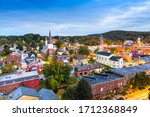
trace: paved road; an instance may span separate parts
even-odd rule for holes
[[[150,91],[148,90],[150,87],[145,88],[147,89],[135,91],[134,94],[132,91],[132,93],[125,96],[125,99],[130,100],[147,100],[148,98],[148,94]]]
[[[141,95],[136,97],[135,100],[147,100],[148,98],[148,94],[146,93]]]

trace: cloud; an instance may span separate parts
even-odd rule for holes
[[[149,21],[148,22],[148,24],[146,24],[146,25],[150,25],[149,19],[150,17],[150,2],[148,1],[147,1],[140,3],[136,4],[132,4],[132,6],[129,6],[125,8],[114,8],[108,11],[111,11],[104,14],[106,14],[100,21],[99,19],[98,25],[104,28],[111,29],[109,30],[114,29],[118,29],[122,28],[123,30],[123,28],[128,29],[135,29],[135,28],[132,27],[137,27],[136,29],[139,29],[139,28],[144,30],[145,29],[145,22]]]
[[[27,13],[23,13],[23,11],[10,11],[10,13],[6,12],[7,13],[1,13],[0,20],[0,34],[4,34],[9,35],[11,34],[16,35],[20,35],[26,33],[39,33],[43,35],[47,35],[48,30],[52,30],[53,35],[80,35],[96,33],[100,33],[112,30],[123,30],[148,31],[150,26],[150,1],[146,0],[138,2],[130,2],[133,4],[128,4],[122,5],[122,2],[114,6],[105,6],[99,7],[101,2],[96,4],[94,8],[90,3],[89,7],[85,6],[84,7],[76,8],[79,10],[71,11],[66,11],[66,10],[59,12],[55,11],[55,10],[52,12],[48,10],[46,11],[39,11],[35,13],[33,12],[29,13],[27,10]],[[100,1],[104,2],[101,0],[93,0],[96,1]]]
[[[83,31],[81,32],[83,33],[85,28],[89,28],[89,26],[85,24],[73,23],[58,23],[42,22],[16,22],[13,24],[9,24],[9,26],[7,26],[0,31],[1,34],[1,31],[6,32],[4,31],[8,32],[12,32],[12,35],[19,34],[23,34],[22,31],[28,33],[39,33],[45,35],[47,35],[47,31],[52,30],[54,36],[55,35],[69,35],[67,34],[73,35],[77,35],[76,31]],[[71,29],[71,33],[69,32]]]

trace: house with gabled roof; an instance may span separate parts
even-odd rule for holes
[[[124,61],[122,57],[116,56],[109,52],[100,51],[102,52],[98,52],[96,56],[96,62],[109,66],[113,68],[122,68],[124,65]]]
[[[59,98],[57,96],[52,90],[43,88],[39,90],[39,91],[34,88],[23,86],[20,87],[14,90],[6,96],[6,99],[9,100],[59,100]]]
[[[49,55],[54,55],[55,50],[54,52],[54,46],[52,40],[51,33],[49,30],[49,36],[48,41],[46,38],[45,45],[41,51],[41,55],[43,59],[47,57]]]

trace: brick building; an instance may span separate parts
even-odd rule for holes
[[[19,64],[21,60],[21,54],[16,52],[12,52],[14,53],[10,53],[7,57],[6,60],[6,64],[12,64],[10,63]]]
[[[78,76],[83,76],[91,74],[93,71],[98,73],[102,71],[103,68],[101,64],[97,63],[88,65],[76,66],[75,69],[75,75]]]
[[[111,71],[117,74],[125,76],[125,78],[129,79],[134,77],[137,73],[146,72],[149,76],[150,74],[150,63],[146,64],[145,64],[137,66],[122,68],[114,69]]]
[[[123,86],[125,86],[127,82],[127,80],[128,79],[124,78],[124,76],[116,74],[112,72],[108,72],[104,74],[96,74],[88,76],[84,76],[83,78],[84,78],[88,81],[91,86],[92,89],[93,99],[98,99],[104,97],[108,92],[112,92],[116,93],[118,90],[123,88]]]
[[[24,85],[32,88],[37,88],[35,89],[39,88],[39,76],[37,72],[37,71],[28,72],[24,72],[24,73],[18,71],[18,73],[17,74],[13,74],[2,76],[0,78],[0,93],[6,94],[9,93],[15,89],[19,87]]]

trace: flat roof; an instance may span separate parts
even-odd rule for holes
[[[92,85],[94,85],[108,82],[120,79],[121,79],[125,76],[118,75],[114,73],[108,72],[104,74],[96,74],[82,77],[84,78]]]
[[[103,66],[99,63],[94,63],[96,64],[85,65],[81,66],[77,66],[75,67],[75,71],[89,70],[99,68]]]
[[[0,86],[12,84],[18,82],[29,80],[31,80],[39,77],[38,74],[38,72],[36,71],[32,71],[30,72],[24,72],[21,74],[13,74],[5,75],[0,77]]]
[[[146,57],[141,57],[142,60],[144,60],[148,62],[150,62],[150,56],[144,56]]]
[[[118,73],[122,75],[126,75],[136,73],[142,72],[146,70],[150,70],[150,63],[148,64],[147,64],[136,66],[131,67],[121,68],[113,69],[112,72]]]
[[[109,52],[107,52],[101,51],[103,52],[98,52],[97,55],[109,56],[113,54]]]

